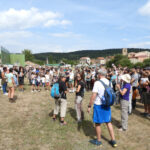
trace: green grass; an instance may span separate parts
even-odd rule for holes
[[[105,124],[102,125],[102,138],[103,146],[102,148],[92,145],[88,142],[90,139],[95,138],[95,132],[94,125],[92,122],[92,111],[90,115],[86,112],[91,92],[85,93],[85,97],[83,103],[83,107],[85,114],[85,119],[79,126],[76,122],[76,115],[74,107],[74,101],[75,97],[74,94],[68,94],[68,106],[66,120],[68,124],[65,126],[60,126],[59,119],[53,122],[51,118],[52,112],[54,105],[54,100],[50,97],[50,93],[43,90],[42,92],[38,93],[30,93],[30,87],[26,85],[26,91],[23,93],[16,91],[17,98],[17,102],[14,104],[9,103],[7,96],[0,95],[0,150],[100,150],[98,149],[106,150],[110,150],[115,149],[110,146],[108,142],[110,138],[107,128]],[[112,106],[112,122],[114,127],[116,139],[118,144],[117,150],[150,150],[150,143],[149,145],[150,138],[150,120],[147,119],[140,116],[140,114],[143,110],[143,105],[138,102],[138,107],[132,116],[129,117],[129,130],[125,133],[121,133],[117,130],[120,123],[120,106]]]

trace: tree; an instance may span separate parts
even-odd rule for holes
[[[25,61],[33,61],[34,56],[32,54],[31,50],[25,49],[21,52],[25,55]]]
[[[132,67],[132,63],[130,61],[127,56],[124,56],[120,54],[116,54],[118,55],[114,55],[116,56],[111,60],[108,62],[107,62],[106,66],[108,67],[112,67],[112,64],[115,64],[116,66],[121,65],[123,67],[130,67],[128,68]]]
[[[150,65],[150,59],[148,59],[144,60],[143,64],[144,62],[144,67],[149,67]]]

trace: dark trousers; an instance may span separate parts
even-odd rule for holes
[[[136,107],[136,99],[133,99],[132,102],[132,109],[135,109]]]

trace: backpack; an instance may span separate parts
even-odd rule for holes
[[[114,91],[111,87],[111,81],[108,87],[104,82],[100,80],[100,81],[104,87],[105,88],[104,95],[101,99],[103,107],[104,106],[112,106],[114,104],[116,97],[116,95]]]
[[[55,83],[55,85],[54,83],[51,89],[51,97],[56,99],[60,98],[59,87],[59,83]]]

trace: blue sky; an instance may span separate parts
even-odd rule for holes
[[[0,0],[0,45],[4,46],[12,52],[20,52],[24,49],[31,49],[33,53],[44,52],[67,52],[79,50],[90,49],[124,48],[125,47],[150,48],[150,0]]]

